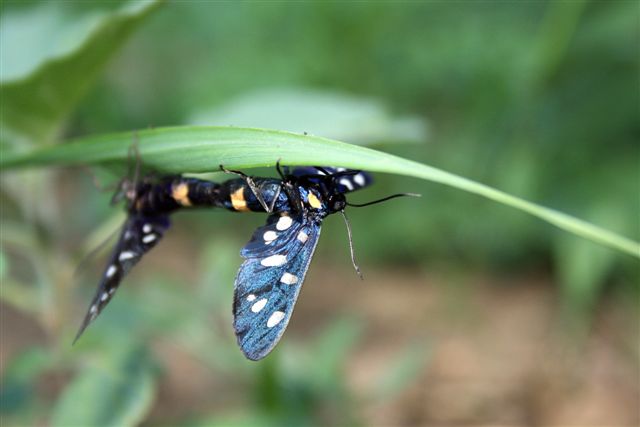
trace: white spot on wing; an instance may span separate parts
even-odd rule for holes
[[[354,189],[352,182],[347,178],[343,178],[339,180],[339,183],[345,186],[350,191]]]
[[[157,236],[154,234],[148,234],[142,238],[142,242],[145,243],[150,243],[156,240]]]
[[[263,235],[263,240],[268,244],[275,240],[277,238],[277,234],[275,231],[269,230],[270,231],[266,231]]]
[[[285,317],[285,313],[281,311],[275,311],[269,318],[267,322],[267,328],[271,328],[275,326],[281,322],[284,318]]]
[[[97,311],[97,304],[96,306],[95,304],[91,306],[89,311],[91,315],[94,315]]]
[[[276,225],[276,229],[280,231],[286,230],[287,229],[291,226],[293,221],[292,221],[291,217],[285,215],[280,217]]]
[[[302,230],[298,233],[297,238],[300,242],[304,243],[308,240],[308,236],[306,232],[303,230]]]
[[[108,291],[109,295],[113,295],[115,293],[116,289],[114,286],[113,288],[112,288]]]
[[[117,267],[114,265],[110,265],[105,274],[107,278],[111,278],[117,271]]]
[[[252,305],[251,310],[252,312],[257,313],[261,311],[266,305],[268,300],[265,298],[258,300],[257,302]]]
[[[281,276],[280,282],[281,282],[288,285],[292,285],[298,282],[298,277],[290,273],[286,272]]]
[[[109,297],[109,294],[106,292],[104,292],[101,296],[101,300],[102,302],[106,301]]]
[[[354,182],[358,185],[360,186],[364,186],[366,182],[364,175],[361,172],[353,177]]]
[[[285,255],[272,255],[272,256],[265,258],[260,261],[261,265],[265,266],[266,267],[276,267],[281,266],[287,262],[287,259]]]
[[[150,224],[144,224],[143,228],[143,232],[146,234],[151,232],[152,230],[152,228]]]
[[[124,261],[136,257],[136,253],[135,253],[131,251],[125,251],[120,254],[118,259],[121,261]]]
[[[346,170],[346,168],[342,167],[338,167],[334,169],[337,171],[335,172],[345,172]]]
[[[253,294],[251,294],[247,296],[246,300],[250,302],[254,301],[256,298],[257,297]]]

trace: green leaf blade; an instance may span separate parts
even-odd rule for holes
[[[46,148],[22,155],[5,153],[0,158],[0,167],[7,169],[34,166],[59,166],[124,163],[130,146],[137,140],[139,152],[146,166],[159,171],[179,173],[215,172],[221,164],[231,168],[246,168],[272,166],[279,160],[286,165],[337,165],[357,169],[410,176],[446,185],[475,194],[531,214],[561,229],[636,257],[640,259],[640,243],[558,211],[538,205],[469,179],[439,169],[368,148],[314,136],[273,130],[230,127],[172,127],[84,138],[59,146]]]

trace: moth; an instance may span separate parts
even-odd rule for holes
[[[169,216],[178,210],[190,208],[222,208],[236,212],[260,212],[268,214],[266,224],[255,231],[240,253],[244,260],[235,278],[233,309],[233,324],[238,343],[244,355],[251,360],[260,360],[270,353],[280,339],[288,324],[318,242],[324,217],[341,212],[347,226],[352,263],[357,273],[361,275],[355,260],[350,225],[345,213],[346,206],[365,206],[401,196],[414,195],[409,193],[396,194],[364,204],[347,203],[346,194],[370,185],[373,179],[368,172],[332,167],[299,167],[292,171],[277,164],[278,178],[257,178],[219,166],[224,171],[238,177],[220,183],[177,175],[148,175],[142,178],[124,179],[114,197],[115,201],[125,199],[127,216],[88,311],[76,336],[76,341],[110,301],[124,277],[139,260],[160,241],[170,226]]]

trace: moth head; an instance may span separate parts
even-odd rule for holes
[[[116,204],[123,200],[126,200],[130,204],[134,202],[136,198],[137,194],[137,183],[127,177],[125,177],[120,181],[116,190],[111,199],[111,205]]]
[[[329,195],[327,200],[327,204],[328,208],[332,213],[341,211],[345,209],[346,205],[346,199],[343,193],[334,193]]]

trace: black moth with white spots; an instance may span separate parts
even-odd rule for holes
[[[235,331],[239,346],[247,358],[254,360],[262,359],[274,348],[287,327],[317,244],[323,219],[330,214],[341,212],[344,216],[344,210],[347,204],[344,194],[371,184],[371,177],[367,173],[339,168],[306,168],[296,168],[292,173],[282,174],[281,187],[278,194],[261,192],[259,185],[252,185],[256,193],[261,193],[267,205],[275,201],[266,225],[257,229],[249,242],[240,252],[244,260],[235,280],[233,310]],[[282,201],[278,198],[283,192],[286,197]]]
[[[76,341],[80,336],[85,328],[94,320],[111,299],[122,279],[141,258],[145,253],[155,246],[169,226],[169,220],[167,215],[147,216],[135,214],[129,217],[124,225],[118,241],[100,281],[97,292],[93,299],[89,309],[77,334]]]
[[[78,339],[87,327],[100,313],[111,300],[122,280],[139,260],[146,253],[156,245],[170,226],[169,215],[183,207],[211,207],[220,206],[219,200],[224,192],[222,186],[217,183],[171,175],[163,176],[150,175],[139,181],[127,179],[122,180],[120,187],[114,196],[113,201],[125,199],[128,216],[120,232],[117,243],[110,256],[94,297],[74,341]]]
[[[283,172],[277,167],[280,178],[254,178],[237,171],[228,171],[221,166],[222,170],[240,177],[220,183],[172,175],[166,176],[150,175],[139,181],[125,179],[113,199],[125,198],[128,216],[103,274],[96,293],[77,335],[76,340],[111,300],[121,281],[142,256],[157,244],[169,227],[169,215],[180,209],[206,207],[224,208],[236,212],[266,212],[270,214],[265,226],[258,228],[240,254],[246,259],[241,266],[235,281],[233,312],[235,332],[241,349],[247,358],[256,361],[266,356],[278,342],[288,323],[318,241],[323,219],[333,213],[342,212],[348,227],[352,261],[358,272],[354,257],[349,224],[343,212],[347,204],[345,194],[372,184],[369,173],[341,168],[319,167],[303,167]],[[403,195],[399,194],[361,205],[350,206],[363,206]]]

